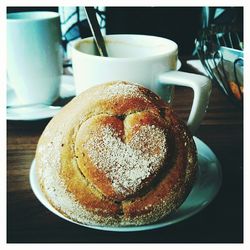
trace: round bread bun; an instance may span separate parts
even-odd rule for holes
[[[192,137],[185,124],[176,117],[171,108],[158,96],[149,90],[139,85],[121,81],[117,81],[96,86],[87,90],[75,98],[69,103],[50,121],[40,138],[36,153],[36,166],[41,188],[51,205],[65,216],[79,223],[90,225],[111,226],[143,225],[155,222],[165,217],[176,210],[184,201],[191,190],[196,176],[197,168],[197,158],[195,145]]]

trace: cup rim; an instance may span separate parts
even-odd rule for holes
[[[81,51],[76,47],[80,44],[84,42],[89,41],[93,42],[93,36],[81,39],[77,41],[72,45],[73,51],[81,55],[94,59],[100,59],[107,61],[137,61],[155,59],[171,55],[171,54],[176,55],[178,54],[178,47],[177,43],[170,39],[158,36],[149,35],[135,34],[112,34],[110,35],[104,35],[104,40],[105,38],[120,37],[127,37],[131,36],[136,37],[141,37],[149,39],[157,39],[161,40],[165,42],[169,42],[175,47],[171,51],[167,51],[165,52],[148,55],[137,57],[103,57],[96,55],[89,54]]]
[[[20,12],[17,12],[7,13],[7,21],[10,22],[28,22],[41,21],[53,19],[58,18],[60,17],[58,12],[48,11],[24,11]]]

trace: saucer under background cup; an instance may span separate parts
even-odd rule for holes
[[[45,119],[53,117],[60,109],[60,108],[51,109],[48,105],[48,109],[44,108],[36,108],[35,105],[33,109],[31,105],[31,107],[25,108],[18,108],[19,107],[17,106],[22,105],[18,99],[14,91],[14,90],[9,87],[7,89],[7,107],[9,106],[6,111],[6,116],[7,120],[33,121],[36,120]],[[72,75],[62,75],[61,77],[60,90],[60,98],[63,99],[75,96],[75,93],[74,80]],[[16,107],[18,107],[16,108],[11,108],[11,106]]]

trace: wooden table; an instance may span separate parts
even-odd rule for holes
[[[180,242],[243,242],[243,115],[241,110],[232,105],[216,86],[213,86],[210,103],[205,117],[196,135],[202,140],[214,151],[222,165],[223,179],[223,184],[216,198],[202,211],[190,218],[174,225],[156,230],[130,233],[116,233],[100,231],[79,226],[60,219],[45,208],[35,197],[30,187],[29,180],[29,168],[34,157],[38,139],[49,120],[31,122],[7,121],[7,237],[7,242],[97,242]],[[192,91],[185,88],[177,88],[175,97],[174,108],[181,118],[186,119],[188,115],[192,98]]]

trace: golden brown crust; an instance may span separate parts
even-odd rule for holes
[[[52,205],[63,214],[71,219],[85,224],[98,225],[139,225],[151,223],[159,220],[177,209],[185,199],[191,190],[195,178],[197,167],[197,159],[195,145],[191,135],[184,124],[173,114],[172,109],[168,106],[155,94],[141,86],[125,82],[112,82],[89,89],[74,99],[59,112],[50,122],[43,133],[39,141],[36,154],[36,164],[42,190]]]

